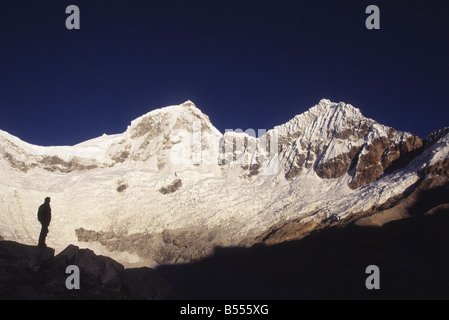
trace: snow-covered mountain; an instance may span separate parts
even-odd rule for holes
[[[206,253],[216,245],[236,244],[249,237],[256,237],[281,221],[317,222],[344,219],[382,204],[403,194],[422,178],[423,169],[448,162],[449,149],[449,130],[443,130],[424,140],[410,133],[400,132],[363,116],[359,109],[344,103],[336,103],[323,99],[315,106],[284,124],[269,130],[235,130],[221,134],[191,101],[152,111],[131,122],[125,133],[103,136],[72,146],[44,147],[32,145],[0,130],[0,237],[29,244],[36,244],[40,228],[36,218],[37,209],[47,195],[51,197],[53,216],[47,243],[58,251],[70,244],[93,247],[98,252],[110,255],[125,263],[141,262],[144,258],[158,262],[188,260]],[[160,258],[161,251],[173,256],[168,259]]]

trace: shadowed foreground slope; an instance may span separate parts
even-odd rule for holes
[[[54,249],[26,245],[11,241],[0,241],[0,299],[30,299],[34,300],[57,299],[172,299],[176,297],[168,284],[155,270],[148,268],[126,269],[119,263],[110,258],[97,255],[89,249],[80,249],[75,246],[71,245],[54,257]],[[70,275],[65,273],[68,265],[75,265],[79,267],[80,273],[80,289],[67,290],[65,282]]]
[[[260,245],[249,248],[217,248],[213,256],[195,263],[161,266],[156,270],[172,284],[175,290],[182,298],[193,299],[449,299],[449,207],[443,204],[430,215],[417,216],[388,223],[381,227],[360,227],[353,224],[345,227],[324,229],[313,233],[301,240],[287,242],[271,246]],[[368,265],[377,265],[380,269],[380,290],[366,290],[365,281],[369,275],[364,273]]]

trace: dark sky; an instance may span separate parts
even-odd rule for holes
[[[177,1],[167,0],[80,0],[26,1],[16,0],[2,3],[0,7],[0,128],[30,143],[41,145],[72,145],[97,136],[124,132],[131,120],[153,109],[192,100],[212,121],[221,132],[227,129],[270,129],[305,111],[323,98],[350,103],[361,109],[363,114],[383,124],[424,137],[432,131],[449,125],[449,0],[405,1],[321,0],[309,1],[287,0],[266,1],[238,0]],[[65,8],[72,3],[80,8],[80,30],[67,30]],[[380,30],[367,30],[365,9],[372,3],[380,8]]]

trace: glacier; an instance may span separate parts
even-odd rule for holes
[[[387,174],[381,170],[370,180],[351,185],[355,178],[371,172],[369,166],[361,167],[363,157],[374,155],[372,146],[382,141],[382,159],[388,166],[387,155],[397,153],[414,136],[409,133],[398,132],[363,116],[360,110],[349,104],[332,102],[324,98],[315,106],[284,124],[267,131],[261,136],[255,137],[245,132],[227,132],[223,134],[213,126],[208,117],[191,101],[154,110],[134,120],[123,133],[98,137],[73,146],[42,147],[27,143],[0,129],[0,237],[32,245],[37,243],[40,227],[36,217],[37,209],[45,197],[51,196],[53,217],[46,243],[58,252],[72,244],[110,256],[124,264],[143,263],[143,258],[131,252],[111,252],[99,243],[79,242],[75,230],[81,228],[123,236],[135,234],[161,234],[166,230],[205,228],[223,230],[227,244],[236,244],[247,237],[258,235],[277,223],[294,219],[319,222],[332,217],[339,220],[380,205],[395,196],[400,195],[418,181],[420,170],[448,158],[449,132],[403,166]],[[174,191],[161,193],[162,188]],[[177,181],[176,188],[169,189]]]

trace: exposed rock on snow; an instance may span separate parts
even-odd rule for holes
[[[199,227],[197,228],[187,228],[175,230],[165,230],[161,233],[145,233],[126,235],[122,235],[111,232],[98,232],[81,228],[76,230],[76,234],[79,241],[84,242],[90,242],[94,241],[99,242],[112,252],[126,252],[138,254],[148,265],[174,263],[181,263],[199,260],[213,253],[214,248],[230,245],[228,238],[225,231],[219,228],[208,229]]]
[[[181,187],[182,187],[182,180],[180,179],[175,179],[170,185],[163,187],[161,187],[158,191],[162,193],[163,194],[167,194],[175,192]]]

